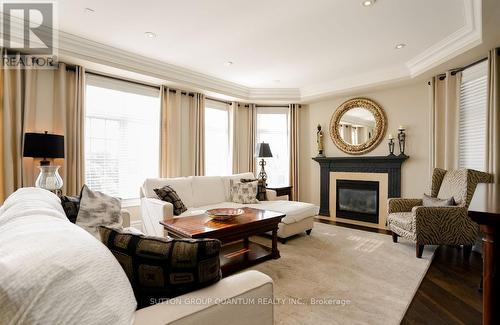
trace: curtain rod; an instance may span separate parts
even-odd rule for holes
[[[466,69],[483,62],[489,59],[487,58],[489,57],[484,57],[465,66],[460,68],[451,69],[450,72],[451,75],[456,75],[456,73],[460,72]],[[446,77],[446,73],[441,73],[443,74],[439,74],[436,76],[439,80],[443,81]],[[429,85],[432,83],[428,82],[428,86]],[[498,49],[497,49],[500,53],[500,48]]]
[[[179,90],[181,95],[189,96],[190,97],[194,97],[194,93],[190,92],[184,91]],[[178,92],[176,91],[178,90],[174,89],[169,88],[169,92],[176,93]]]
[[[257,105],[254,107],[259,108],[264,108],[268,107],[277,108],[289,108],[289,106],[288,105],[284,106],[286,105]]]
[[[457,73],[462,71],[473,66],[481,63],[488,60],[488,57],[485,57],[472,63],[463,67],[456,69],[452,69],[451,74],[454,75]]]

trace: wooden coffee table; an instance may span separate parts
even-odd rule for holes
[[[167,234],[172,237],[177,238],[210,238],[219,239],[223,244],[221,252],[221,266],[223,277],[240,270],[251,266],[272,258],[277,259],[280,255],[277,245],[277,236],[278,224],[285,215],[277,212],[248,208],[243,208],[245,213],[226,221],[217,221],[212,219],[206,214],[176,218],[171,219],[160,222],[164,227]],[[268,247],[248,240],[250,236],[261,234],[270,231],[272,232],[272,246]]]

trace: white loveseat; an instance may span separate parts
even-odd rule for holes
[[[207,210],[212,208],[241,207],[245,206],[255,208],[280,212],[286,215],[279,225],[278,236],[283,243],[288,237],[305,232],[309,234],[313,227],[314,216],[318,214],[319,208],[313,204],[294,201],[287,201],[286,198],[276,196],[276,192],[272,190],[267,190],[268,201],[264,201],[254,204],[243,204],[231,202],[229,188],[231,179],[239,181],[241,179],[253,179],[254,175],[250,172],[228,176],[195,176],[175,178],[161,178],[147,179],[141,188],[141,211],[144,231],[149,235],[164,236],[164,231],[159,222],[171,218],[202,214]],[[174,216],[172,204],[159,199],[153,190],[166,185],[172,186],[188,209],[179,216]]]
[[[109,250],[97,239],[67,219],[57,196],[45,190],[34,188],[23,188],[11,195],[0,209],[0,324],[142,324],[146,325],[183,324],[245,325],[258,324],[273,324],[273,305],[269,303],[273,297],[273,283],[270,277],[258,271],[246,271],[223,279],[213,285],[178,297],[165,303],[153,305],[136,311],[136,303],[131,286],[123,270]],[[232,301],[241,302],[235,305]]]

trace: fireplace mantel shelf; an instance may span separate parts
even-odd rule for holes
[[[409,156],[403,155],[390,155],[386,156],[357,156],[335,157],[316,157],[311,158],[320,164],[320,215],[330,216],[329,202],[330,180],[329,174],[332,172],[350,172],[373,173],[388,173],[388,197],[400,197],[401,191],[401,167],[403,162],[409,158]]]
[[[409,158],[409,156],[403,155],[388,155],[386,156],[355,156],[333,157],[313,157],[312,159],[319,163],[334,162],[347,162],[352,161],[368,163],[375,162],[389,162],[400,161],[402,162]]]

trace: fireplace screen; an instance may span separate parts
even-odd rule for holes
[[[341,180],[336,180],[336,211],[337,217],[350,219],[360,221],[375,223],[379,223],[379,183],[371,181]]]

